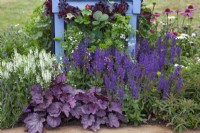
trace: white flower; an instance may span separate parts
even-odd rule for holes
[[[191,36],[194,37],[196,36],[196,33],[192,33]]]
[[[180,65],[176,64],[173,66],[177,67]]]
[[[126,39],[125,35],[123,34],[121,34],[120,37],[122,39]]]
[[[179,37],[178,35],[176,39],[180,39],[181,40],[186,39],[190,36],[187,34],[181,33]]]
[[[171,20],[175,19],[177,17],[173,16],[168,16],[168,19]]]

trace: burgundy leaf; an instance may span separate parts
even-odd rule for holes
[[[67,118],[68,117],[69,117],[70,108],[69,104],[64,104],[62,108],[62,113],[63,111]]]
[[[112,113],[111,112],[108,116],[108,125],[111,127],[119,127],[119,121],[116,115]]]
[[[92,115],[83,115],[82,118],[81,122],[83,125],[84,130],[85,129],[89,127],[89,126],[93,126],[92,125],[95,121],[95,117]]]
[[[54,128],[60,125],[61,123],[61,118],[59,117],[55,117],[47,116],[47,124],[53,128]]]
[[[121,108],[121,104],[118,102],[111,102],[111,103],[108,108],[109,111],[112,111],[122,114]]]
[[[47,112],[48,112],[50,116],[54,117],[58,117],[60,115],[61,111],[62,107],[61,109],[62,103],[58,102],[54,102],[56,103],[53,103],[48,107]]]
[[[57,84],[61,83],[65,83],[66,79],[66,78],[65,74],[61,73],[63,74],[59,74],[55,79],[55,81]]]
[[[36,113],[33,113],[29,114],[24,120],[25,125],[26,123],[26,129],[27,129],[29,133],[39,133],[37,132],[42,133],[43,127],[43,122],[45,122],[45,119]]]

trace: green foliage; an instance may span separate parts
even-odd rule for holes
[[[156,109],[156,114],[155,114],[157,118],[161,118],[161,119],[169,121],[168,126],[172,126],[174,129],[175,130],[180,132],[180,133],[185,129],[187,128],[194,129],[198,127],[200,123],[200,104],[191,99],[178,99],[172,96],[168,99],[169,100],[163,101],[156,100],[154,104],[153,105]]]
[[[26,35],[26,34],[23,29],[18,29],[17,27],[13,27],[13,26],[11,27],[5,32],[0,33],[0,59],[11,58],[12,54],[13,56],[14,50],[15,49],[21,54],[27,54],[29,50],[29,49],[33,49],[34,47],[29,44],[27,40],[30,38]]]
[[[16,52],[15,50],[13,57],[9,60],[0,62],[0,99],[0,103],[2,106],[1,115],[0,113],[1,123],[0,128],[9,128],[15,126],[16,124],[20,119],[19,119],[22,113],[23,108],[27,105],[30,99],[30,92],[29,92],[31,85],[35,83],[39,83],[44,87],[48,85],[55,76],[61,72],[60,68],[61,69],[59,64],[55,62],[56,58],[49,53],[46,53],[44,50],[40,52],[37,50],[34,51],[30,50],[30,52],[26,55],[22,55]]]
[[[78,46],[78,44],[83,42],[83,38],[88,37],[90,38],[90,44],[89,48],[91,51],[95,50],[97,46],[101,48],[102,49],[106,49],[109,47],[116,47],[122,50],[127,47],[129,33],[133,33],[133,27],[129,24],[130,16],[123,16],[119,14],[114,15],[115,19],[114,20],[110,20],[107,14],[103,14],[101,11],[97,11],[93,14],[93,16],[91,10],[86,9],[81,10],[81,15],[76,16],[74,19],[67,24],[67,28],[65,31],[65,40],[62,44],[62,47],[66,50],[68,55],[70,55],[73,50]],[[70,20],[74,17],[72,14],[68,13],[67,16]],[[94,20],[91,20],[91,16],[92,14],[93,19]]]
[[[28,36],[29,36],[29,40],[26,40],[30,43],[39,49],[44,49],[49,52],[50,50],[51,52],[51,46],[52,42],[51,37],[51,17],[49,16],[44,15],[43,10],[44,12],[44,10],[43,6],[38,6],[40,7],[36,7],[31,18],[25,25],[25,31]]]
[[[142,100],[138,99],[133,99],[135,98],[126,95],[125,98],[122,110],[123,110],[126,118],[128,122],[132,123],[135,125],[133,126],[138,126],[138,125],[143,123],[146,122],[145,116],[147,116],[144,113],[144,102],[143,104]]]

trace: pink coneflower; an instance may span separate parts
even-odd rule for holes
[[[160,17],[160,13],[157,13],[157,12],[152,15],[155,17]]]
[[[175,12],[178,14],[182,11],[177,9]]]
[[[188,9],[191,11],[193,11],[197,9],[192,5],[190,5],[185,8]]]
[[[173,13],[173,11],[171,9],[167,8],[163,11],[163,15],[164,14],[168,15]]]
[[[193,14],[192,14],[191,10],[187,9],[185,9],[185,11],[180,14],[184,16],[192,17]]]

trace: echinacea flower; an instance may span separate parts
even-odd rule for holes
[[[173,13],[173,12],[170,8],[166,8],[163,12],[163,14],[164,14],[168,15]]]
[[[191,16],[193,15],[191,11],[192,10],[186,9],[185,9],[185,11],[180,14],[183,16],[193,17]]]
[[[181,13],[181,10],[176,9],[178,10],[174,11],[178,14]]]
[[[193,11],[197,9],[192,5],[190,5],[185,8],[191,11]]]
[[[160,17],[160,13],[157,13],[157,12],[152,15],[155,17]]]

